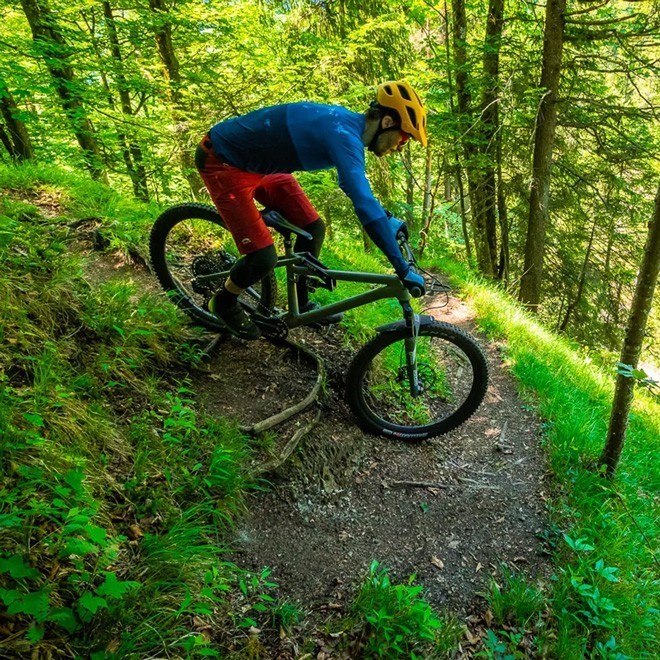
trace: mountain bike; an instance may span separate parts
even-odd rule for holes
[[[263,210],[264,222],[283,236],[284,254],[278,258],[276,269],[285,269],[287,306],[284,310],[277,306],[277,279],[273,271],[242,293],[239,300],[261,330],[265,338],[284,338],[292,328],[317,325],[327,316],[386,299],[397,299],[404,318],[375,328],[376,335],[357,352],[346,374],[346,398],[360,425],[367,431],[409,441],[419,441],[451,431],[467,420],[482,403],[488,384],[488,366],[483,351],[472,336],[455,326],[414,311],[410,300],[423,291],[408,291],[395,274],[347,271],[328,268],[311,254],[293,252],[294,236],[310,236],[272,210]],[[224,332],[223,322],[207,310],[208,301],[223,284],[237,258],[231,235],[214,207],[196,202],[173,206],[158,217],[151,232],[150,251],[152,267],[160,283],[175,304],[188,314],[195,323],[217,333]],[[366,291],[303,313],[299,309],[295,284],[304,276],[309,287],[334,290],[338,282],[354,282],[370,285]],[[403,255],[414,268],[419,268],[407,240],[399,236]],[[434,277],[421,269],[431,279],[427,291],[434,293],[448,290]]]

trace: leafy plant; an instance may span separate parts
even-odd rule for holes
[[[392,584],[387,569],[381,567],[377,561],[373,561],[368,574],[362,584],[352,607],[353,613],[362,623],[363,629],[362,636],[365,652],[370,657],[418,657],[416,653],[422,653],[433,646],[438,632],[442,627],[442,622],[433,612],[429,604],[420,597],[423,587],[413,585],[415,575],[411,577],[407,584]]]
[[[529,584],[523,576],[511,572],[507,567],[502,566],[502,579],[499,583],[496,579],[491,578],[488,592],[484,596],[488,600],[495,622],[501,625],[512,624],[524,627],[535,615],[539,615],[545,603],[544,595],[537,589]]]

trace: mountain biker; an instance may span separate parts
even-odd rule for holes
[[[426,112],[418,95],[405,80],[384,82],[377,87],[376,98],[364,114],[352,112],[342,107],[303,102],[268,107],[216,124],[202,140],[196,151],[195,163],[217,209],[231,233],[242,256],[233,266],[223,288],[216,293],[209,302],[209,310],[221,319],[232,333],[244,339],[257,339],[261,332],[238,302],[238,295],[270,272],[278,261],[272,237],[255,205],[254,200],[278,212],[294,224],[305,229],[313,238],[296,237],[295,252],[309,252],[318,258],[325,235],[325,225],[291,172],[336,168],[340,186],[352,201],[358,218],[368,235],[386,256],[407,289],[424,288],[424,278],[411,270],[399,249],[396,236],[399,231],[408,232],[405,223],[391,216],[374,197],[365,173],[365,148],[379,157],[401,150],[410,137],[427,146]],[[305,280],[296,283],[301,313],[318,308],[318,304],[310,300]],[[343,315],[337,313],[326,319],[327,324],[339,321]]]

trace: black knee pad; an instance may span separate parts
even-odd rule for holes
[[[207,152],[203,150],[200,146],[197,146],[195,153],[194,158],[195,165],[198,171],[203,171],[205,167],[206,161],[208,156]]]
[[[275,266],[277,262],[277,254],[274,246],[271,245],[246,255],[234,264],[230,272],[230,277],[233,283],[238,287],[244,289],[254,284],[270,272]]]
[[[311,240],[298,235],[293,249],[297,252],[309,252],[318,258],[324,241],[325,233],[325,223],[320,217],[318,219],[302,228],[310,234],[311,234],[312,238]]]

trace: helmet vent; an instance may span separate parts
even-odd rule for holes
[[[401,85],[397,85],[399,91],[402,97],[406,100],[410,101],[411,97],[408,91],[405,87]]]
[[[415,111],[411,108],[410,107],[406,107],[409,116],[413,126],[416,128],[418,127],[417,123],[417,119]]]
[[[385,85],[384,88],[384,89],[388,95],[392,95],[392,89],[389,85]]]

